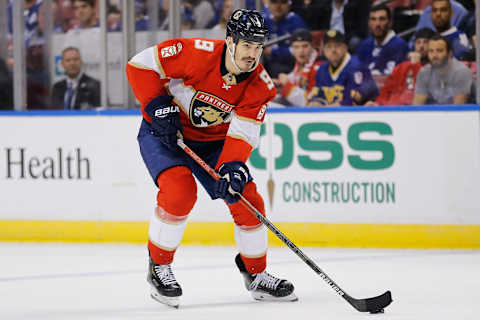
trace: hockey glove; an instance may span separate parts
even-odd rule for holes
[[[151,125],[156,136],[158,136],[163,144],[173,151],[177,149],[177,138],[178,140],[177,132],[182,133],[182,127],[180,121],[180,111],[178,106],[173,104],[172,101],[173,97],[168,95],[163,95],[155,98],[145,107],[146,113],[151,117],[152,121]]]
[[[239,198],[238,195],[241,195],[244,189],[246,183],[253,180],[249,172],[248,168],[243,162],[239,161],[230,161],[232,162],[227,162],[221,165],[218,172],[221,178],[215,182],[214,189],[214,193],[219,197],[225,200],[228,204],[232,204],[238,201]]]

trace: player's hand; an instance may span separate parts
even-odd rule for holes
[[[238,201],[238,195],[241,195],[243,191],[246,184],[247,183],[252,180],[248,167],[244,163],[240,161],[230,161],[232,162],[227,162],[221,165],[218,171],[220,178],[219,180],[215,181],[214,190],[215,195],[225,200],[228,204],[232,204]]]
[[[178,106],[172,103],[173,96],[163,95],[153,99],[145,108],[145,110],[152,120],[151,125],[155,134],[165,146],[174,151],[178,148],[177,143],[178,136],[182,134],[182,127],[180,121],[180,111]]]

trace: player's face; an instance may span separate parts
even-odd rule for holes
[[[344,57],[347,51],[347,47],[345,43],[334,41],[329,41],[324,45],[323,50],[324,48],[324,53],[328,61],[335,67],[336,67],[340,64]]]
[[[436,27],[438,31],[442,31],[448,29],[450,26],[450,21],[452,13],[449,1],[445,0],[446,1],[437,1],[432,3],[431,19],[434,26]]]
[[[238,67],[243,71],[247,71],[251,69],[259,58],[262,53],[263,49],[263,45],[261,43],[248,41],[244,40],[239,40],[236,46],[235,57],[235,61]]]
[[[82,61],[79,54],[76,50],[68,50],[63,54],[62,61],[62,65],[65,70],[66,74],[71,78],[74,78],[80,73],[82,65]]]
[[[414,47],[414,51],[420,53],[422,57],[423,57],[427,56],[428,52],[428,39],[424,38],[417,38],[415,41]]]
[[[384,10],[377,10],[379,11],[374,11],[370,13],[369,18],[369,28],[374,38],[384,38],[390,29],[390,21],[388,18],[387,12]]]
[[[428,57],[430,62],[433,67],[441,67],[447,64],[449,57],[449,55],[445,41],[441,40],[430,40],[428,44]]]
[[[291,45],[291,47],[292,53],[298,63],[302,64],[302,65],[308,62],[313,50],[313,48],[310,42],[306,41],[294,41]]]

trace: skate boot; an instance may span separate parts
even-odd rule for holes
[[[258,274],[250,274],[247,270],[239,253],[235,259],[236,264],[244,278],[244,282],[247,290],[251,292],[252,296],[255,300],[268,301],[297,301],[298,299],[294,292],[294,288],[293,284],[286,280],[275,277],[264,271]]]
[[[171,265],[163,265],[155,264],[150,257],[147,279],[151,286],[151,297],[157,301],[172,307],[178,308],[179,304],[179,298],[182,294],[182,290],[180,286],[176,280],[173,273],[171,269]]]

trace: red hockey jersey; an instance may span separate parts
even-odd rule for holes
[[[166,41],[142,51],[133,57],[127,65],[127,75],[135,95],[140,102],[144,118],[151,123],[151,119],[143,108],[154,98],[163,94],[174,95],[174,103],[180,107],[184,138],[193,140],[208,141],[227,139],[219,163],[234,160],[246,161],[252,149],[258,145],[259,140],[260,126],[264,119],[267,103],[273,99],[276,93],[274,83],[260,63],[254,71],[235,76],[226,72],[224,60],[229,58],[225,53],[226,41],[218,40],[177,38]]]

